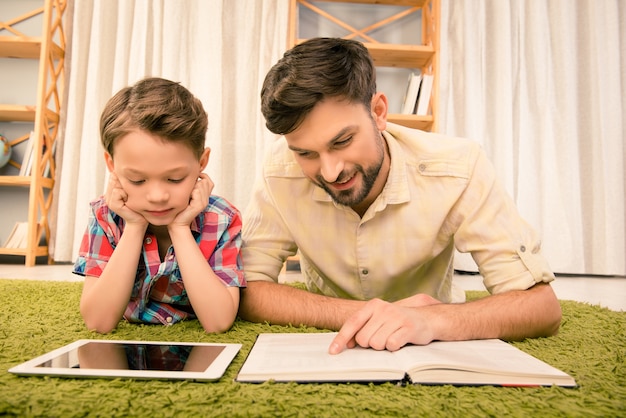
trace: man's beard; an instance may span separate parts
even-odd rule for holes
[[[357,164],[355,167],[356,172],[352,174],[353,177],[357,172],[362,174],[363,183],[361,188],[356,190],[353,188],[347,190],[337,191],[331,188],[321,175],[316,175],[316,183],[327,192],[336,203],[350,207],[356,206],[364,201],[371,191],[382,167],[384,160],[384,141],[380,133],[376,131],[379,136],[379,140],[377,144],[377,161],[371,166],[366,169],[361,165]],[[343,182],[352,175],[343,171],[338,176],[336,182]]]

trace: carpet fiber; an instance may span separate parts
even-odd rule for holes
[[[3,309],[0,318],[0,416],[48,416],[61,417],[84,416],[259,416],[314,416],[318,417],[369,416],[464,416],[499,416],[506,417],[549,416],[626,417],[626,313],[570,301],[562,301],[563,319],[560,335],[551,338],[527,340],[513,345],[574,376],[580,387],[572,389],[554,387],[528,388],[427,386],[397,386],[393,384],[312,384],[278,383],[248,384],[233,382],[259,332],[314,332],[313,328],[272,326],[238,320],[229,332],[218,335],[205,334],[197,321],[187,321],[170,327],[121,323],[113,333],[103,336],[86,331],[78,311],[82,282],[48,282],[0,279]],[[244,346],[220,381],[211,383],[164,381],[48,378],[44,377],[18,377],[7,372],[9,367],[81,338],[219,342],[239,342]],[[485,292],[467,292],[470,299],[484,296]]]

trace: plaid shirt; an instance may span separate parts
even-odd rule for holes
[[[131,298],[123,317],[132,322],[159,323],[168,325],[187,318],[196,318],[184,287],[174,249],[171,245],[161,263],[156,237],[147,231],[144,239]],[[245,287],[246,283],[243,272],[240,255],[241,241],[241,217],[237,209],[224,199],[216,196],[210,196],[209,202],[204,211],[199,214],[191,225],[191,230],[202,253],[218,277],[228,286]],[[110,210],[102,196],[90,203],[91,211],[88,226],[84,234],[73,272],[80,275],[100,277],[124,231],[125,222],[122,218]]]
[[[180,371],[184,370],[185,365],[193,347],[190,345],[171,345],[149,344],[143,345],[125,345],[124,347],[127,358],[129,370],[153,370]]]

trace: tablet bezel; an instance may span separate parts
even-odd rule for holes
[[[208,343],[196,342],[162,341],[116,340],[81,339],[34,358],[11,368],[8,372],[23,376],[51,376],[81,378],[121,378],[144,379],[185,380],[208,381],[213,381],[221,378],[241,348],[242,344],[228,343]],[[141,370],[111,369],[86,369],[67,367],[40,367],[41,364],[78,349],[81,346],[93,342],[102,343],[146,345],[148,344],[163,345],[206,346],[218,346],[223,348],[213,362],[203,372],[179,371]]]

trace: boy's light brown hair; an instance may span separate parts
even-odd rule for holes
[[[189,147],[199,160],[205,147],[205,139],[208,126],[208,116],[201,103],[190,91],[178,83],[161,78],[146,78],[129,87],[124,88],[114,95],[107,103],[102,113],[100,121],[100,130],[101,142],[104,148],[110,155],[114,157],[114,146],[117,139],[126,135],[132,131],[138,129],[148,132],[166,141],[182,143]]]

